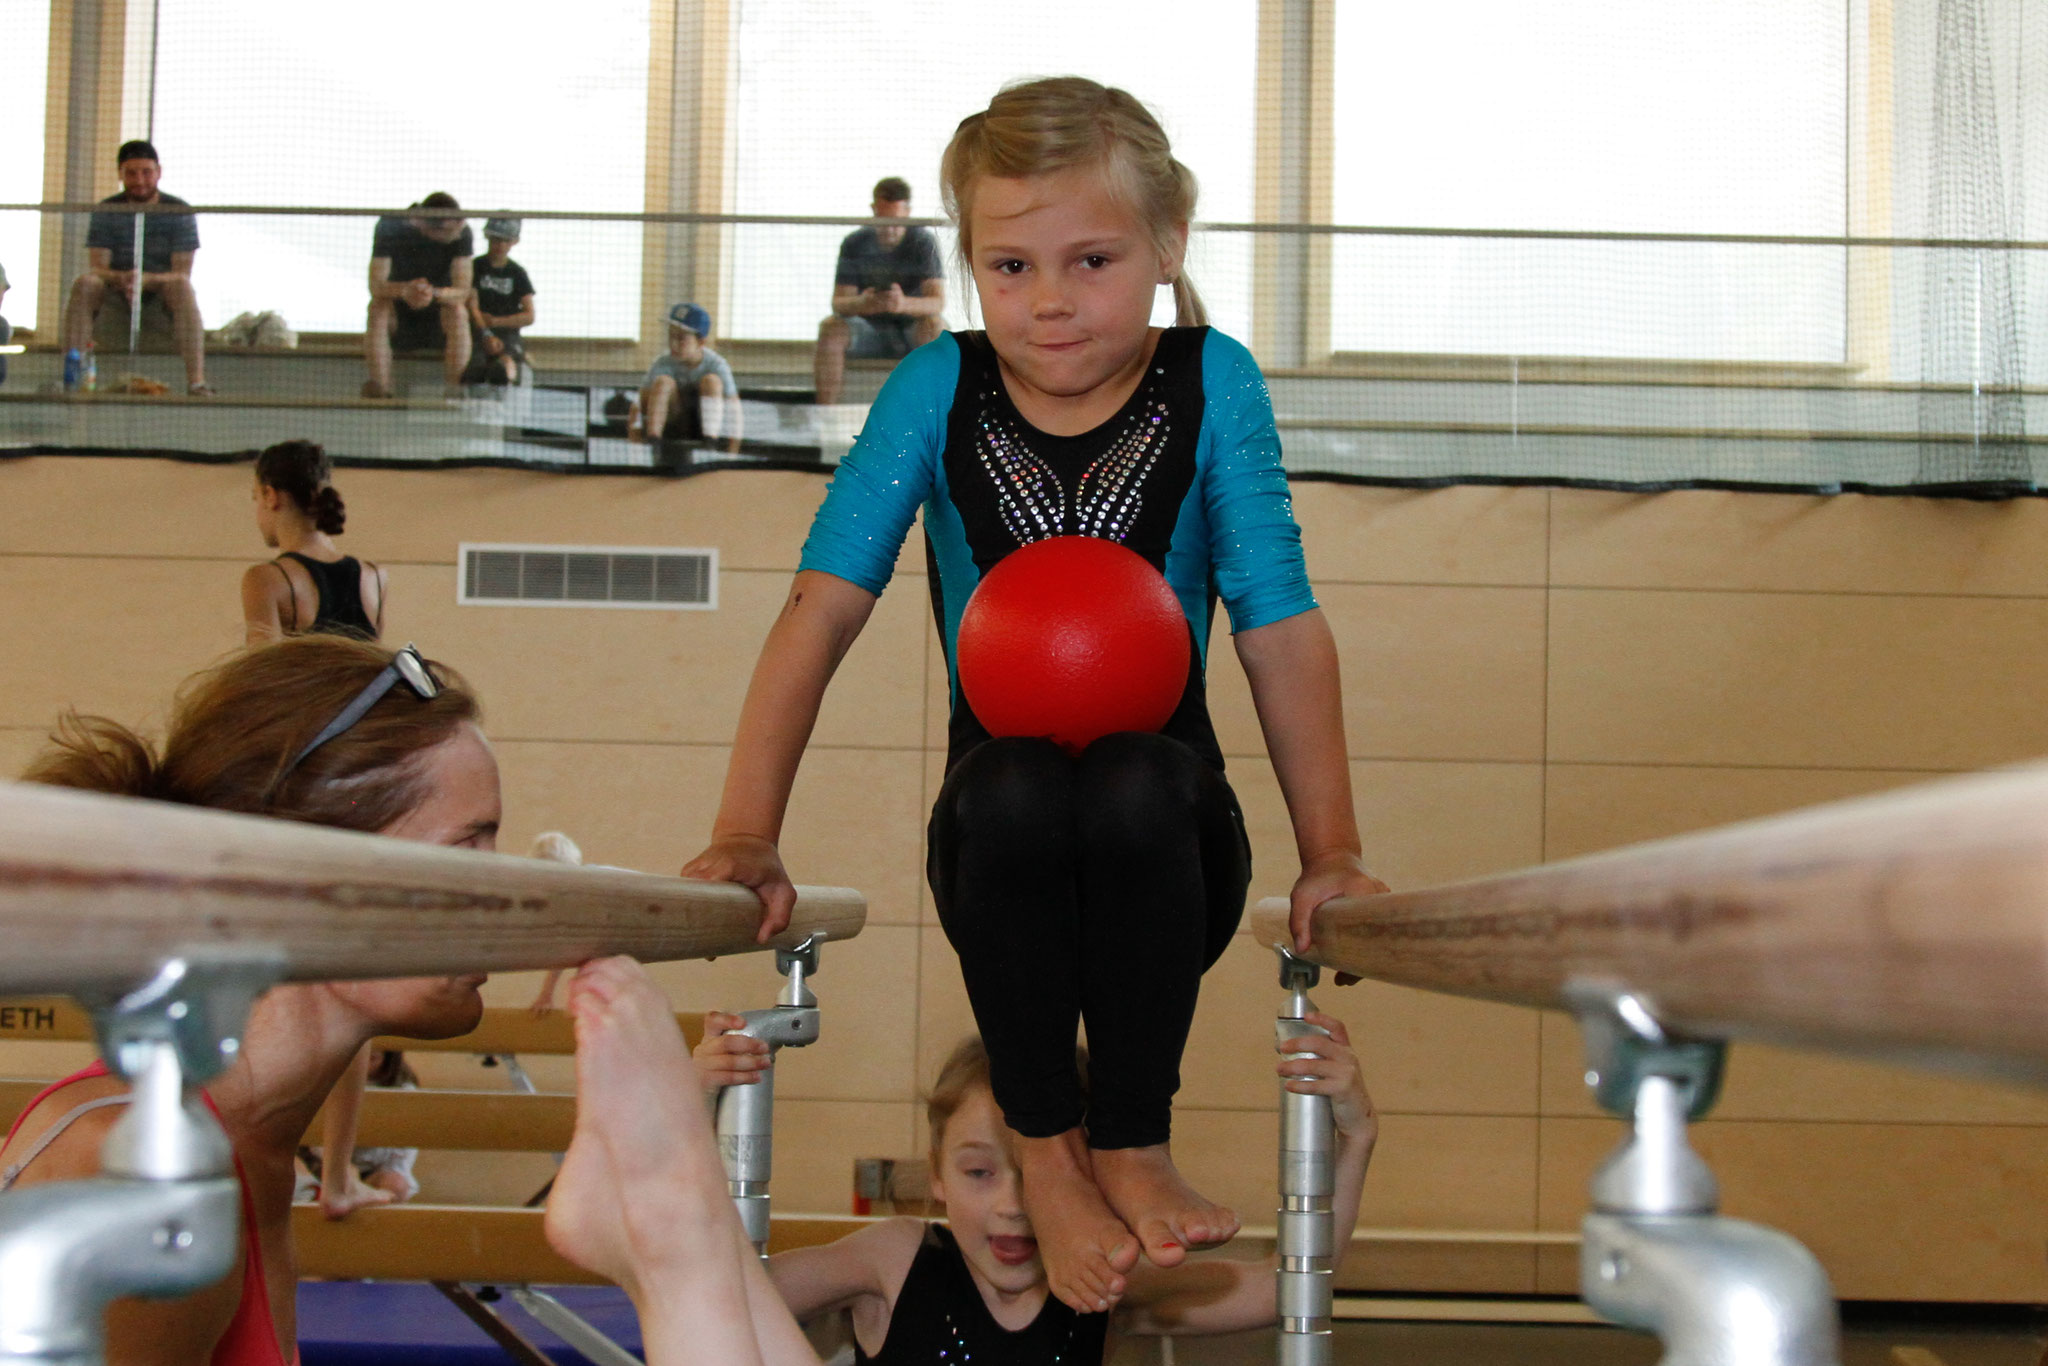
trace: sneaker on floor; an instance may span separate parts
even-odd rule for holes
[[[202,381],[189,383],[186,392],[189,397],[200,398],[209,398],[218,396],[218,391],[210,385]]]
[[[390,388],[379,384],[372,380],[363,382],[360,393],[362,398],[375,400],[390,399],[394,397]]]

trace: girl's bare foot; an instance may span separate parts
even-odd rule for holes
[[[1220,1245],[1236,1235],[1240,1226],[1236,1213],[1201,1196],[1178,1174],[1165,1144],[1139,1148],[1095,1150],[1091,1155],[1097,1185],[1108,1206],[1139,1236],[1147,1258],[1160,1267],[1178,1266],[1189,1250]]]
[[[1048,1139],[1017,1136],[1016,1143],[1024,1201],[1052,1293],[1078,1312],[1106,1312],[1126,1290],[1125,1274],[1136,1264],[1140,1244],[1096,1189],[1083,1136],[1078,1128]]]
[[[395,1193],[365,1183],[355,1168],[351,1165],[338,1172],[330,1170],[325,1174],[336,1179],[323,1180],[319,1194],[319,1203],[325,1217],[330,1220],[342,1220],[358,1209],[378,1205],[393,1203],[399,1198]]]

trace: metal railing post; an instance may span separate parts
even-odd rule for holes
[[[1717,1215],[1718,1189],[1711,1172],[1687,1141],[1687,1124],[1708,1111],[1718,1092],[1726,1047],[1718,1041],[1675,1038],[1664,1030],[1642,999],[1626,991],[1577,984],[1567,991],[1586,1037],[1590,1084],[1603,1107],[1630,1120],[1631,1134],[1600,1166],[1592,1181],[1592,1210],[1582,1220],[1580,1290],[1587,1305],[1616,1324],[1657,1333],[1665,1347],[1664,1366],[1840,1366],[1839,1337],[1834,1298],[1825,1271],[1805,1247],[1779,1231]]]
[[[716,1132],[730,1190],[747,1235],[764,1258],[769,1237],[775,1057],[783,1047],[803,1047],[818,1039],[820,1024],[816,998],[808,986],[808,976],[816,971],[822,934],[808,938],[793,949],[777,951],[777,966],[787,979],[775,1007],[743,1012],[740,1033],[769,1043],[769,1064],[753,1083],[722,1088],[716,1100]]]
[[[1281,1366],[1329,1366],[1333,1358],[1332,1310],[1336,1236],[1333,1210],[1336,1134],[1329,1097],[1292,1092],[1281,1085],[1281,1125],[1276,1287],[1279,1331],[1275,1356]],[[1281,988],[1289,993],[1287,1005],[1275,1021],[1277,1041],[1329,1032],[1305,1021],[1314,1008],[1307,991],[1320,978],[1317,966],[1278,946]]]
[[[241,1230],[240,1192],[227,1136],[203,1104],[197,1088],[233,1060],[251,1003],[279,974],[282,961],[266,954],[196,953],[166,962],[151,981],[113,1001],[92,1002],[101,1051],[111,1071],[133,1083],[126,1111],[103,1143],[101,1177],[44,1184],[0,1195],[0,1362],[10,1366],[96,1366],[105,1359],[104,1314],[112,1300],[131,1296],[166,1297],[188,1294],[219,1281],[236,1266]]]

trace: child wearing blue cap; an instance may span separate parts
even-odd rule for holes
[[[677,303],[666,315],[668,351],[652,363],[628,419],[628,440],[653,441],[668,439],[723,441],[728,452],[739,451],[742,433],[741,407],[731,366],[707,345],[712,318],[701,305]]]

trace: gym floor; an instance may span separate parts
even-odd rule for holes
[[[1396,1363],[1400,1366],[1655,1366],[1662,1354],[1656,1341],[1647,1336],[1595,1325],[1464,1324],[1370,1321],[1338,1323],[1335,1357],[1340,1362]],[[1980,1312],[1863,1310],[1852,1306],[1844,1334],[1842,1366],[2040,1366],[2048,1339],[2048,1313],[1994,1309]],[[1165,1351],[1156,1343],[1126,1343],[1113,1366],[1264,1366],[1274,1359],[1270,1331],[1205,1339],[1179,1338]]]

